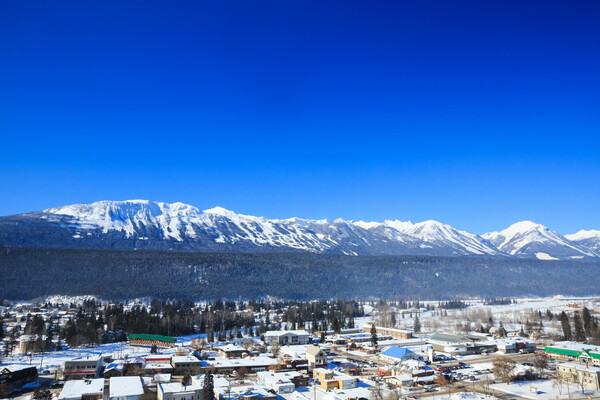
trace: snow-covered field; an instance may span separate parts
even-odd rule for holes
[[[568,386],[564,384],[561,392],[557,387],[553,386],[552,380],[536,380],[534,381],[522,381],[514,382],[508,385],[503,383],[490,385],[491,388],[506,393],[531,399],[540,400],[571,399],[587,399],[590,394],[594,400],[600,398],[600,392],[586,389],[585,393],[582,393],[580,387],[572,383]],[[569,396],[570,389],[570,398]]]

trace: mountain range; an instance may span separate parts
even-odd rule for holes
[[[215,252],[303,252],[368,256],[383,255],[481,256],[507,258],[536,258],[542,260],[595,260],[600,258],[600,231],[590,230],[564,236],[542,225],[529,221],[518,222],[501,231],[478,235],[432,220],[416,223],[387,220],[383,222],[350,221],[339,219],[331,221],[296,218],[274,219],[238,214],[220,207],[204,210],[182,203],[168,203],[143,200],[101,201],[89,204],[77,204],[10,216],[0,217],[0,246],[19,247],[78,249],[161,250]]]

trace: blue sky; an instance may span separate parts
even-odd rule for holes
[[[73,203],[140,198],[170,202],[183,201],[205,209],[218,205],[243,213],[275,217],[426,220],[435,219],[477,233],[501,229],[518,220],[530,219],[563,233],[600,227],[600,3],[596,1],[563,2],[543,1],[391,1],[387,2],[343,1],[192,1],[38,2],[21,0],[0,2],[0,216]]]

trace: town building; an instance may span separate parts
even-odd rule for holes
[[[289,377],[284,373],[276,373],[272,371],[262,371],[257,373],[258,383],[266,388],[274,391],[275,393],[280,394],[292,393],[296,387]]]
[[[65,379],[92,379],[98,377],[103,364],[101,355],[88,355],[84,357],[80,357],[70,360],[64,362],[63,374]]]
[[[315,382],[320,384],[321,388],[326,390],[341,389],[351,389],[357,386],[358,379],[349,375],[339,372],[322,368],[315,368],[313,371],[313,378]]]
[[[202,400],[202,391],[203,385],[196,381],[192,385],[184,386],[179,382],[157,383],[157,400]]]
[[[174,347],[177,339],[172,337],[159,335],[147,334],[130,334],[128,335],[130,345],[134,346],[147,347],[151,347],[154,345],[165,348]]]
[[[36,381],[38,376],[37,368],[35,366],[27,365],[8,365],[4,366],[0,366],[0,384],[5,384],[9,386],[14,388],[18,388],[24,385],[24,384]]]
[[[324,350],[318,346],[313,345],[309,345],[306,349],[306,358],[309,370],[310,369],[318,368],[327,365],[328,355]]]
[[[220,347],[217,348],[217,352],[223,357],[228,358],[239,358],[248,353],[246,349],[240,346],[235,345],[231,344],[227,344],[227,345]]]
[[[173,356],[171,361],[173,369],[173,375],[181,375],[199,373],[202,364],[199,359],[190,355],[185,356]]]
[[[104,378],[98,378],[96,379],[84,379],[67,381],[61,391],[58,397],[58,400],[100,400],[104,398]]]
[[[556,365],[557,371],[563,379],[591,389],[598,390],[600,389],[600,368],[583,364],[569,363],[558,363]]]
[[[230,381],[222,377],[214,376],[214,385],[215,397],[219,400],[277,400],[278,396],[265,388],[255,385],[237,385],[233,386]]]
[[[144,393],[144,391],[140,377],[136,376],[125,376],[123,377],[111,377],[109,383],[109,400],[139,400]]]
[[[170,374],[173,372],[172,355],[152,354],[145,357],[144,361],[142,366],[145,372],[149,374],[160,374],[165,373]]]
[[[535,341],[519,339],[500,339],[496,341],[497,349],[499,351],[506,354],[521,353],[531,353],[535,352],[536,345]]]
[[[390,363],[394,363],[401,362],[411,359],[422,360],[422,356],[419,355],[408,349],[404,347],[395,346],[391,346],[381,353],[380,356],[381,359]]]
[[[303,345],[308,344],[310,335],[306,331],[302,330],[293,330],[289,331],[269,331],[264,334],[265,342],[268,345],[278,344],[283,345]]]
[[[404,329],[392,328],[388,328],[380,326],[376,326],[377,335],[381,335],[390,336],[395,339],[409,339],[413,338],[412,331]],[[363,329],[363,332],[370,334],[373,324],[366,324]]]
[[[236,372],[243,368],[244,368],[249,372],[254,372],[263,371],[274,365],[278,365],[279,361],[273,358],[261,356],[259,357],[250,357],[235,359],[220,359],[208,362],[207,368],[215,368],[218,373],[231,373]]]
[[[589,365],[600,367],[600,347],[574,342],[563,342],[552,346],[546,346],[544,352],[550,357],[563,361],[576,361],[583,364],[587,363]]]
[[[427,338],[427,343],[431,345],[436,352],[441,352],[453,355],[463,355],[487,353],[497,352],[497,346],[495,342],[484,340],[487,337],[472,335],[457,335],[445,333],[436,333]]]

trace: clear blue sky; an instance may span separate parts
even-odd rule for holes
[[[0,216],[74,203],[139,198],[171,202],[182,201],[204,209],[219,205],[241,213],[277,217],[426,220],[435,219],[477,233],[501,229],[518,220],[532,219],[564,234],[600,226],[600,1],[298,1],[6,1],[0,3]]]

